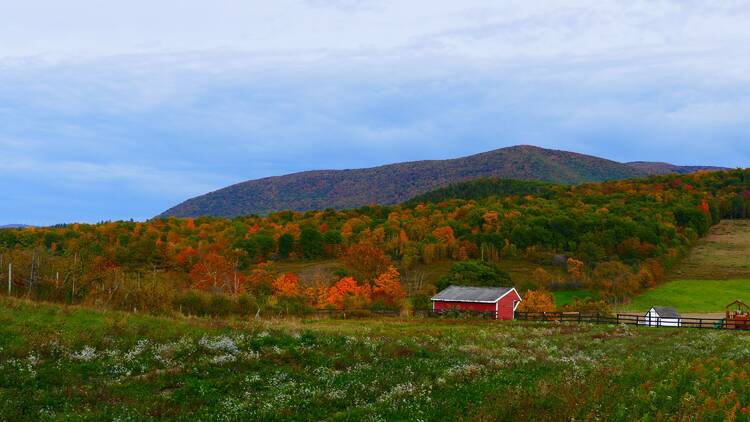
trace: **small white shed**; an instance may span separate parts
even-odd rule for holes
[[[667,307],[653,307],[645,314],[645,325],[654,327],[658,326],[677,327],[681,326],[681,317],[675,308]]]

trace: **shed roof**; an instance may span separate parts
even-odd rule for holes
[[[440,292],[432,298],[432,300],[441,301],[455,301],[478,302],[483,302],[494,303],[514,288],[498,287],[479,287],[457,286],[452,285]]]
[[[679,312],[675,309],[671,307],[660,307],[656,306],[652,308],[660,318],[680,318],[680,316]]]

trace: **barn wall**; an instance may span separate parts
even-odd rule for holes
[[[502,297],[498,304],[498,319],[505,320],[514,320],[514,301],[521,301],[520,295],[519,297],[514,290]]]
[[[485,303],[463,302],[456,302],[434,301],[434,309],[438,311],[456,309],[471,311],[495,312],[496,308],[494,303]]]
[[[518,301],[517,297],[512,293],[505,295],[499,302],[498,305],[498,319],[503,320],[514,320],[513,300]]]

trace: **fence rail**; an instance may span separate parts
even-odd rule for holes
[[[655,327],[661,327],[711,329],[729,329],[750,330],[750,320],[741,320],[706,318],[693,318],[683,317],[675,318],[657,317],[635,314],[624,314],[606,315],[598,313],[594,314],[589,314],[574,312],[515,312],[516,319],[526,321],[547,321],[606,324],[620,324]]]
[[[515,319],[523,321],[574,323],[612,324],[620,324],[649,327],[661,327],[707,329],[725,329],[750,330],[750,321],[744,320],[732,320],[709,318],[673,318],[653,317],[637,314],[624,314],[620,313],[612,315],[596,313],[562,312],[515,312]],[[398,317],[403,316],[413,317],[432,318],[471,319],[493,320],[497,319],[497,312],[489,312],[453,309],[447,310],[419,309],[403,312],[396,310],[350,309],[322,309],[311,312],[315,316],[346,319],[380,316]]]

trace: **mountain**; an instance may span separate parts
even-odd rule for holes
[[[714,171],[729,170],[729,168],[709,166],[681,166],[660,162],[653,162],[637,161],[635,162],[624,163],[627,165],[637,169],[649,175],[666,174],[687,174],[699,171]]]
[[[227,217],[250,214],[263,214],[284,209],[301,210],[336,208],[351,208],[371,204],[396,204],[423,193],[458,182],[484,177],[490,177],[563,183],[576,183],[640,177],[646,175],[644,171],[636,167],[601,158],[570,152],[546,149],[532,146],[515,146],[455,159],[407,162],[363,169],[310,171],[243,182],[186,201],[164,212],[161,216],[193,217],[206,215]]]
[[[26,228],[31,226],[20,224],[9,224],[7,225],[0,225],[0,229],[21,229]]]

